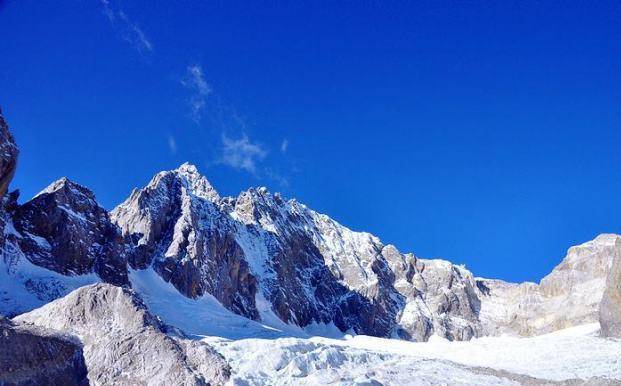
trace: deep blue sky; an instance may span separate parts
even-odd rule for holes
[[[310,2],[164,1],[18,1],[0,1],[0,101],[21,149],[19,168],[13,186],[21,189],[23,201],[62,175],[90,187],[104,207],[113,208],[135,187],[142,186],[159,170],[174,168],[186,160],[195,163],[223,195],[234,195],[250,186],[263,185],[301,201],[356,230],[368,230],[402,250],[463,263],[478,275],[513,280],[538,280],[563,258],[567,248],[604,232],[621,232],[621,7],[614,1],[503,2],[465,1],[395,2],[376,1]]]

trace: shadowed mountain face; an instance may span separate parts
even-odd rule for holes
[[[15,323],[0,316],[0,384],[20,386],[33,385],[51,385],[84,386],[89,384],[87,377],[87,370],[80,341],[67,335],[44,328]]]
[[[427,340],[433,333],[451,340],[466,340],[476,336],[504,333],[533,334],[597,320],[597,309],[615,248],[609,241],[619,236],[605,235],[582,246],[570,249],[568,256],[541,284],[513,284],[495,280],[477,279],[466,269],[443,260],[427,260],[403,253],[368,233],[354,231],[294,200],[287,200],[262,188],[252,188],[235,198],[220,196],[205,177],[192,165],[184,164],[177,169],[158,173],[145,188],[134,190],[128,199],[110,213],[97,204],[94,194],[84,187],[62,177],[22,206],[16,203],[16,194],[5,194],[0,214],[3,254],[0,264],[0,313],[15,315],[41,306],[79,287],[101,281],[128,288],[132,286],[128,272],[151,269],[183,295],[192,299],[212,297],[231,312],[259,321],[277,320],[295,326],[335,325],[339,330],[382,337],[395,337],[412,340]],[[5,189],[14,170],[17,149],[3,120],[1,148],[7,148],[6,159],[0,162],[0,176],[8,176]]]
[[[104,281],[118,285],[128,285],[124,242],[117,227],[110,221],[107,211],[98,205],[91,191],[64,178],[55,182],[31,200],[17,208],[13,214],[13,223],[16,230],[21,236],[17,241],[22,252],[35,264],[65,275],[83,275],[94,272]]]

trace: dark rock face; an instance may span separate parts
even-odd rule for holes
[[[137,294],[126,288],[118,287],[108,284],[100,283],[81,288],[34,311],[18,316],[15,320],[22,323],[54,329],[75,335],[80,339],[84,346],[84,355],[88,369],[88,378],[93,384],[108,385],[143,385],[147,384],[178,385],[220,385],[225,383],[230,375],[230,368],[221,356],[206,343],[186,339],[173,333],[168,334],[172,329],[160,322],[157,317],[151,314]]]
[[[186,296],[195,297],[208,293],[214,296],[228,309],[253,319],[261,318],[257,308],[257,298],[261,297],[271,305],[271,309],[282,321],[304,327],[315,324],[334,324],[339,330],[384,337],[396,335],[407,339],[426,340],[434,331],[450,339],[469,339],[482,333],[477,318],[478,307],[474,280],[469,272],[458,269],[450,264],[423,263],[411,255],[404,255],[391,246],[386,246],[369,233],[354,232],[292,200],[287,201],[263,188],[247,190],[235,198],[221,198],[194,166],[186,164],[175,170],[160,173],[143,189],[134,191],[128,200],[115,209],[110,216],[131,243],[130,263],[134,269],[144,269],[150,266],[165,280],[170,282]]]
[[[151,265],[166,281],[171,282],[180,292],[189,297],[196,298],[208,293],[217,298],[224,306],[237,313],[254,319],[258,317],[255,301],[257,281],[251,273],[243,252],[214,203],[220,199],[207,180],[190,165],[184,165],[177,171],[159,173],[144,190],[134,191],[127,201],[112,212],[112,217],[120,226],[126,238],[131,241],[130,263],[134,269],[143,269]]]
[[[75,339],[57,332],[45,328],[15,324],[9,320],[0,317],[0,384],[8,386],[45,385],[88,385],[87,372],[81,345]]]
[[[11,181],[15,172],[17,164],[18,150],[12,135],[4,118],[1,109],[0,111],[0,197],[4,196],[8,190],[9,184]]]
[[[111,223],[107,211],[98,205],[92,192],[64,178],[55,182],[34,198],[16,209],[13,218],[15,228],[22,236],[18,241],[19,246],[29,260],[35,264],[65,275],[81,275],[93,272],[98,274],[104,281],[118,285],[128,285],[125,251],[123,240],[117,227]]]
[[[378,279],[371,285],[367,285],[367,279],[358,272],[346,272],[350,269],[337,260],[330,266],[326,264],[327,260],[340,259],[348,256],[332,256],[332,251],[327,250],[323,234],[325,230],[338,232],[329,221],[317,221],[309,210],[300,204],[283,200],[278,194],[274,195],[261,188],[243,192],[235,201],[233,217],[239,219],[256,239],[264,243],[268,255],[265,261],[265,267],[270,273],[264,281],[266,298],[272,303],[274,311],[283,321],[303,326],[315,323],[334,324],[342,331],[352,330],[358,333],[380,336],[388,336],[394,327],[398,313],[405,300],[393,287],[395,277],[381,253],[382,244],[371,241],[364,245],[368,250],[351,250],[352,254],[364,254],[363,258],[368,258],[368,270]],[[247,258],[251,259],[255,251],[249,250]]]
[[[411,254],[403,255],[394,246],[382,244],[379,239],[367,233],[350,231],[325,215],[318,214],[293,200],[285,201],[277,194],[271,195],[263,187],[242,193],[235,201],[232,217],[254,229],[266,246],[267,256],[265,264],[269,274],[262,277],[267,297],[280,319],[304,326],[314,323],[333,323],[342,331],[352,330],[358,333],[379,336],[398,336],[405,339],[426,340],[434,332],[452,340],[469,339],[482,333],[478,318],[479,305],[475,281],[470,272],[444,261],[418,259]],[[256,251],[248,249],[247,258],[251,260]]]
[[[606,286],[600,306],[599,318],[600,322],[602,336],[607,337],[621,338],[621,239],[614,244],[616,252],[613,261],[612,266],[607,278]]]

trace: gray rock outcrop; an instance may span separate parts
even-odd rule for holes
[[[613,234],[601,234],[593,240],[569,249],[567,255],[557,267],[538,284],[532,283],[507,283],[499,280],[477,279],[480,290],[481,310],[479,316],[488,334],[495,335],[499,334],[536,335],[578,325],[597,322],[599,318],[599,310],[606,283],[606,279],[614,257],[619,253],[621,236]]]
[[[17,322],[59,330],[79,337],[84,346],[84,355],[88,369],[88,379],[92,385],[135,385],[139,384],[218,385],[225,383],[229,376],[230,370],[224,359],[209,346],[199,341],[184,339],[180,332],[171,330],[148,311],[139,297],[132,290],[101,283],[83,287],[38,309],[14,318]]]
[[[19,152],[12,135],[0,109],[0,198],[4,196],[8,190],[9,185],[12,179],[16,169],[18,154]]]
[[[0,385],[13,386],[55,385],[80,386],[88,385],[87,370],[80,342],[75,338],[45,328],[16,324],[7,319],[0,316]]]
[[[599,318],[602,336],[607,337],[621,338],[621,238],[616,243],[615,249],[616,251],[612,265],[606,281],[606,286],[600,306],[599,314]]]

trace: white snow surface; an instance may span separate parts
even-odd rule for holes
[[[464,342],[452,342],[436,337],[428,342],[414,342],[393,340],[364,336],[345,336],[341,339],[318,337],[307,338],[245,339],[234,340],[212,337],[203,339],[211,344],[230,362],[234,372],[231,385],[315,385],[328,384],[351,385],[396,384],[403,385],[519,385],[519,379],[482,369],[504,370],[515,375],[524,375],[544,380],[559,381],[574,379],[588,380],[597,377],[621,381],[621,341],[598,338],[599,324],[590,324],[531,338],[499,337],[487,337]]]
[[[80,287],[102,281],[96,274],[66,276],[33,264],[25,258],[21,258],[10,265],[6,263],[4,259],[0,257],[0,314],[9,315],[14,315],[40,307],[57,298],[63,296]]]
[[[83,275],[66,276],[31,263],[17,246],[7,240],[0,254],[0,314],[11,316],[40,307],[55,299],[63,296],[80,287],[102,281],[95,273]],[[11,222],[7,222],[5,229],[5,234],[11,234],[21,237]],[[35,241],[41,245],[49,247],[49,243],[43,238],[31,235]]]
[[[288,326],[278,319],[274,323],[280,322],[280,326],[272,326],[254,321],[233,313],[220,304],[213,296],[206,294],[196,299],[186,297],[177,291],[172,284],[163,280],[153,269],[149,268],[144,270],[129,270],[129,277],[133,288],[141,297],[151,312],[161,318],[163,322],[181,329],[187,334],[197,337],[213,336],[231,339],[239,339],[255,337],[273,338],[291,336],[308,336],[296,326]]]
[[[186,298],[151,269],[130,272],[131,285],[142,297],[150,310],[165,322],[181,329],[195,338],[208,342],[227,359],[234,370],[230,385],[322,385],[326,384],[353,385],[397,384],[402,385],[520,385],[520,380],[480,368],[487,368],[552,381],[600,378],[621,380],[621,340],[602,339],[598,336],[599,324],[589,324],[535,337],[524,338],[507,336],[478,338],[470,341],[453,342],[434,336],[427,342],[415,342],[358,335],[340,334],[333,326],[313,325],[303,330],[296,326],[284,324],[277,318],[256,322],[230,312],[212,297],[208,295],[195,299]]]

